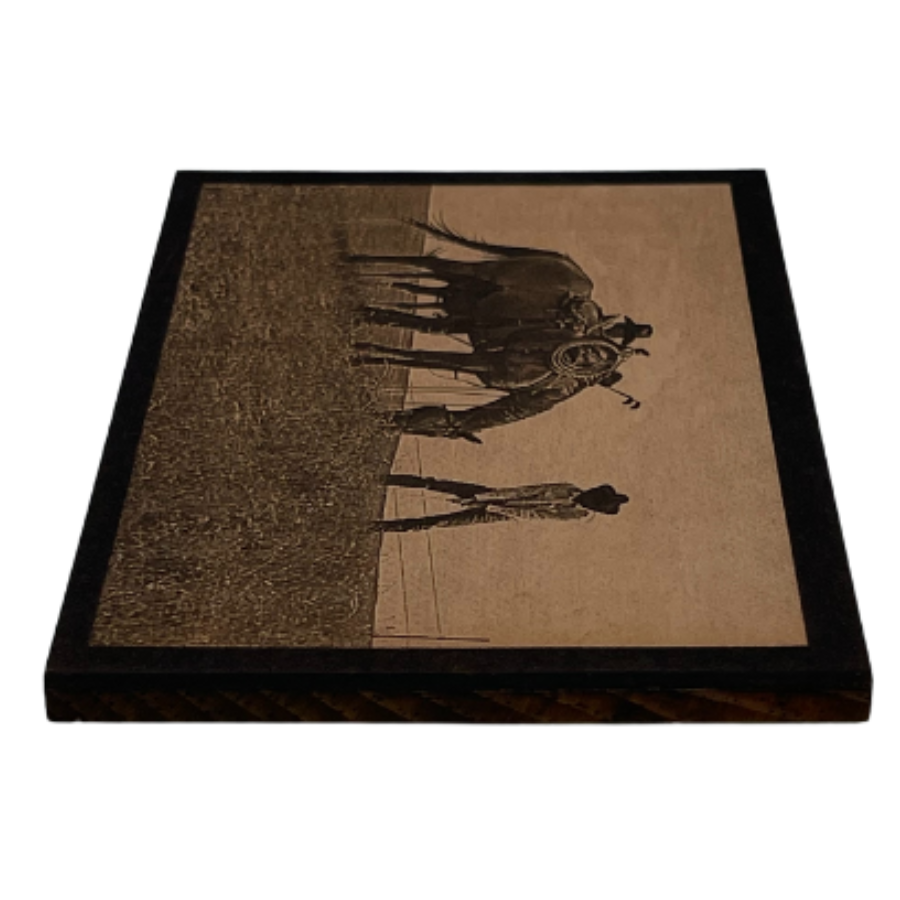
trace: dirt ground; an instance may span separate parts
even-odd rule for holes
[[[385,426],[384,410],[402,396],[406,375],[402,370],[352,366],[353,309],[365,299],[379,300],[380,287],[364,288],[341,261],[342,252],[419,253],[422,237],[398,220],[428,215],[428,187],[395,188],[221,185],[204,189],[114,551],[92,636],[94,644],[129,646],[369,646],[371,639],[378,574],[379,535],[369,527],[382,513],[385,477],[393,460],[398,436]],[[396,342],[409,335],[366,327],[365,338]]]

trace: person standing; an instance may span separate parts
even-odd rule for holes
[[[616,515],[629,498],[606,483],[586,490],[569,483],[552,483],[501,488],[494,488],[477,484],[407,475],[391,475],[387,483],[400,487],[421,488],[449,496],[460,509],[447,513],[422,517],[381,520],[375,523],[376,530],[387,532],[404,532],[424,530],[435,527],[446,527],[527,519],[545,519],[568,520],[589,518],[594,514]]]

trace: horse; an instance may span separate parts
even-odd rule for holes
[[[450,316],[473,317],[481,304],[508,306],[510,293],[519,299],[512,302],[519,305],[523,296],[530,295],[530,303],[545,311],[576,300],[589,301],[594,285],[585,272],[566,254],[550,250],[501,245],[462,236],[444,225],[407,220],[408,224],[442,241],[460,246],[480,254],[478,258],[466,260],[452,259],[432,253],[415,256],[365,255],[347,255],[344,261],[357,266],[360,276],[387,279],[404,279],[391,282],[392,286],[404,292],[435,298],[434,306]],[[436,285],[410,281],[409,278],[443,282]]]
[[[489,333],[499,347],[511,333],[526,327],[562,327],[581,335],[613,320],[616,316],[605,316],[599,306],[590,299],[568,297],[563,299],[538,289],[508,288],[488,294],[471,294],[459,289],[449,301],[431,304],[393,304],[365,305],[356,311],[356,322],[412,329],[426,333],[449,334],[463,334],[480,333],[484,344]],[[435,315],[419,315],[418,310],[433,309],[439,312]],[[418,290],[430,288],[412,285]]]
[[[472,260],[451,259],[433,254],[414,256],[355,255],[346,257],[363,277],[394,279],[392,286],[401,291],[433,298],[432,302],[362,307],[357,321],[408,328],[425,332],[464,335],[472,345],[472,353],[408,349],[368,343],[356,343],[356,364],[384,363],[468,373],[478,378],[484,386],[505,391],[507,396],[467,410],[452,411],[443,406],[426,406],[394,412],[390,421],[409,433],[465,439],[479,443],[478,431],[536,415],[595,383],[621,394],[628,405],[637,408],[640,403],[612,387],[621,379],[617,366],[632,355],[647,353],[626,346],[637,337],[649,337],[650,326],[637,326],[639,331],[622,330],[622,324],[609,325],[617,316],[606,316],[591,298],[594,285],[584,271],[567,255],[555,251],[494,244],[460,235],[444,225],[407,220],[409,224],[440,240],[480,253]],[[438,315],[418,315],[424,309],[437,311]]]

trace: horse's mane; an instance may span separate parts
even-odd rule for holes
[[[515,257],[536,256],[551,256],[564,259],[569,259],[564,254],[550,250],[500,245],[495,244],[476,238],[468,238],[448,226],[440,217],[436,217],[432,222],[423,222],[412,219],[403,220],[411,226],[425,232],[438,239],[463,246],[470,249],[497,256]]]

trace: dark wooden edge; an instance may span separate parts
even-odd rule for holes
[[[389,691],[522,690],[693,690],[830,692],[853,691],[869,696],[871,675],[814,407],[765,172],[751,170],[719,172],[583,173],[220,173],[184,172],[177,175],[45,675],[49,700],[66,692],[149,691],[177,682],[178,689],[253,691],[257,689],[359,691],[375,685]],[[805,648],[546,648],[462,650],[143,648],[89,647],[88,640],[112,548],[202,186],[217,183],[296,184],[727,184],[731,186],[779,471],[809,641]]]
[[[479,723],[624,723],[709,722],[750,723],[791,722],[856,722],[868,719],[869,695],[865,692],[756,692],[703,689],[677,691],[591,690],[557,689],[533,692],[506,690],[457,691],[453,692],[368,690],[356,692],[276,690],[183,689],[128,691],[110,688],[94,691],[48,690],[48,714],[52,721],[210,722],[386,722]]]
[[[680,171],[632,172],[627,171],[598,173],[590,172],[413,172],[406,171],[356,172],[327,171],[287,172],[273,172],[183,171],[178,173],[176,180],[198,184],[251,184],[284,185],[309,184],[320,185],[367,184],[390,185],[563,185],[617,184],[630,185],[653,184],[710,184],[733,183],[765,177],[763,170],[722,170],[689,172]]]

